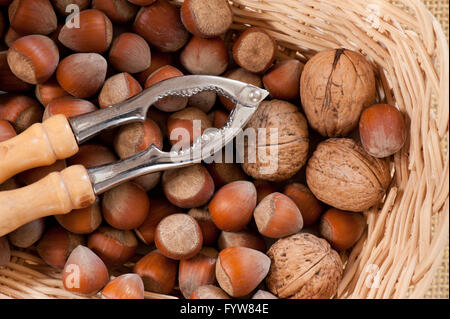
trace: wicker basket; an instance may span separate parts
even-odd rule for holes
[[[317,52],[326,49],[343,47],[359,51],[369,57],[377,73],[378,99],[396,106],[408,116],[410,131],[407,145],[401,153],[395,155],[395,177],[381,208],[373,208],[366,212],[368,227],[361,239],[346,258],[347,262],[343,279],[338,290],[338,298],[419,298],[424,296],[435,276],[436,270],[441,264],[449,234],[449,160],[448,151],[449,101],[449,55],[447,41],[439,23],[420,0],[237,0],[232,2],[235,16],[233,30],[241,30],[250,25],[262,27],[278,40],[281,47],[279,58],[295,57],[304,62]],[[81,298],[64,290],[58,273],[44,264],[32,251],[12,251],[12,263],[0,270],[0,297],[27,298]],[[169,296],[147,293],[146,298],[174,298]]]

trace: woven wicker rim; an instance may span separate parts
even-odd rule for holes
[[[448,143],[449,103],[449,53],[446,38],[439,23],[420,0],[237,0],[231,2],[234,14],[233,30],[242,30],[251,25],[266,29],[280,44],[279,60],[294,57],[305,62],[318,51],[343,47],[361,52],[372,62],[377,75],[378,101],[396,105],[409,119],[409,138],[403,151],[394,156],[395,175],[382,207],[374,207],[365,212],[368,226],[364,234],[348,256],[343,256],[347,262],[343,279],[338,290],[337,298],[419,298],[424,296],[442,260],[449,233],[449,166]],[[0,269],[0,298],[83,298],[63,290],[60,274],[49,267],[33,254],[13,250],[11,263],[6,267]],[[175,298],[147,292],[145,298]],[[183,1],[172,1],[178,4]]]

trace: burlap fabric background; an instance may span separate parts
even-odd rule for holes
[[[444,255],[442,263],[440,267],[437,271],[436,276],[428,292],[425,296],[427,298],[449,298],[449,246],[447,245]],[[448,43],[449,37],[449,0],[422,0],[426,5],[430,11],[438,20],[441,24],[446,35]]]

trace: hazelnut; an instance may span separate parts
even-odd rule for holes
[[[305,227],[308,227],[314,224],[319,218],[323,210],[323,205],[317,200],[309,189],[305,185],[298,183],[291,183],[285,186],[283,193],[293,200],[299,209],[301,213]]]
[[[342,251],[350,248],[360,239],[365,227],[365,219],[362,214],[338,210],[339,209],[331,208],[322,215],[320,223],[320,233],[324,238],[328,240],[333,248],[339,251]]]
[[[5,237],[0,237],[0,267],[3,266],[5,266],[10,262],[11,256],[10,248],[9,243],[7,237],[3,236]]]
[[[256,232],[251,231],[246,229],[236,232],[232,232],[222,231],[219,237],[218,242],[218,247],[220,251],[229,247],[244,247],[254,249],[260,251],[264,253],[266,252],[266,244],[264,239],[261,235]]]
[[[228,120],[229,116],[230,115],[226,112],[222,110],[215,110],[208,114],[208,115],[212,123],[214,128],[220,129],[223,127],[224,127]]]
[[[307,185],[316,198],[329,205],[342,210],[346,210],[354,212],[361,212],[379,203],[383,197],[391,180],[389,162],[386,160],[374,158],[365,152],[363,148],[352,139],[342,138],[331,138],[319,144],[317,148],[309,160],[306,170]]]
[[[42,119],[44,121],[53,116],[59,114],[63,114],[68,118],[91,112],[97,110],[97,108],[94,104],[89,101],[72,97],[73,96],[67,96],[56,99],[52,101],[46,106]]]
[[[119,230],[106,226],[102,226],[93,233],[88,238],[87,246],[102,259],[105,264],[112,267],[119,266],[131,259],[135,254],[138,243],[132,231],[127,231]]]
[[[79,18],[79,27],[73,27],[66,23],[62,28],[59,34],[58,38],[61,43],[68,48],[76,52],[87,53],[103,53],[108,50],[112,42],[113,32],[112,24],[108,17],[101,11],[96,9],[89,9],[80,12],[75,18]]]
[[[275,99],[292,100],[296,100],[299,96],[299,86],[301,74],[305,65],[296,59],[290,59],[278,63],[265,74],[262,79],[264,86],[269,92],[271,97]]]
[[[181,22],[179,9],[166,0],[158,0],[150,6],[142,7],[138,13],[133,26],[134,31],[140,35],[154,47],[163,52],[175,52],[184,46],[189,37],[188,33]]]
[[[300,233],[279,240],[273,244],[267,253],[271,261],[271,265],[270,270],[266,279],[266,284],[269,291],[280,298],[301,299],[329,299],[335,295],[343,273],[343,265],[338,253],[332,249],[326,241],[311,234],[304,233]]]
[[[140,176],[132,180],[134,182],[139,185],[147,192],[154,189],[159,183],[162,175],[162,172],[155,172],[157,173],[152,173]]]
[[[187,0],[183,2],[181,10],[181,20],[188,31],[197,36],[204,38],[209,38],[218,36],[224,34],[231,26],[233,19],[231,8],[226,0]]]
[[[93,96],[102,86],[106,78],[107,64],[106,60],[100,55],[96,53],[77,53],[69,56],[62,60],[57,68],[56,75],[58,82],[65,91],[78,98],[88,98]]]
[[[18,228],[12,232],[8,234],[8,238],[10,243],[15,246],[21,248],[27,248],[31,246],[37,242],[42,236],[44,232],[45,228],[45,222],[43,218],[41,218],[30,222]]]
[[[253,249],[242,247],[230,247],[220,251],[216,266],[216,278],[221,288],[228,294],[233,297],[241,297],[249,294],[262,282],[268,273],[271,263],[269,257],[262,253]]]
[[[227,68],[229,59],[228,55],[228,51],[224,41],[220,38],[205,39],[200,37],[194,36],[189,41],[180,54],[180,63],[192,74],[215,75],[217,76],[223,73]]]
[[[134,267],[133,272],[139,275],[142,279],[146,290],[158,293],[169,294],[174,288],[177,276],[178,261],[168,258],[161,254],[158,250],[154,250],[139,260]]]
[[[153,144],[158,148],[162,150],[163,142],[163,138],[161,130],[155,122],[149,118],[148,118],[143,122],[132,123],[121,126],[114,139],[114,149],[121,159],[128,158],[148,148]]]
[[[267,196],[277,191],[277,188],[272,183],[262,180],[257,180],[253,182],[257,191],[257,204],[258,204]]]
[[[164,80],[176,77],[183,76],[183,73],[176,68],[170,65],[166,65],[158,69],[148,76],[145,82],[145,88],[148,88]],[[169,96],[161,99],[156,102],[154,106],[160,110],[166,112],[174,112],[179,111],[186,107],[188,100],[186,97],[174,96]]]
[[[80,235],[76,235],[69,232],[65,230],[59,226],[54,226],[46,231],[44,235],[37,245],[37,251],[40,257],[49,265],[55,268],[63,269],[68,257],[75,248],[79,245],[84,245],[84,237]]]
[[[121,72],[135,73],[142,72],[151,66],[151,53],[150,48],[146,41],[140,36],[133,33],[125,32],[116,37],[113,42],[109,54],[109,61],[114,68]]]
[[[168,119],[167,124],[168,135],[172,144],[181,147],[185,147],[193,144],[194,141],[201,136],[206,129],[212,127],[212,124],[205,112],[193,107],[188,107],[171,115]],[[197,126],[199,130],[196,130]]]
[[[299,232],[303,226],[303,221],[301,213],[297,206],[290,198],[283,194],[275,192],[265,197],[258,205],[255,209],[253,214],[259,231],[262,235],[272,238],[281,238]]]
[[[167,121],[169,117],[171,114],[167,112],[164,112],[154,107],[151,107],[147,113],[147,118],[149,118],[153,120],[158,126],[164,134],[168,133],[167,132]]]
[[[162,67],[167,65],[171,65],[173,62],[173,56],[169,53],[157,52],[159,51],[152,50],[151,55],[151,62],[149,67],[137,75],[137,79],[138,79],[142,86],[144,86],[147,79],[152,73]],[[151,111],[152,109],[148,110]]]
[[[144,285],[142,279],[136,274],[124,274],[110,281],[103,289],[101,293],[102,298],[107,299],[144,299]]]
[[[38,167],[28,170],[17,175],[17,179],[23,184],[30,185],[40,180],[48,175],[53,172],[60,172],[67,167],[65,160],[57,160],[56,162],[48,166]]]
[[[208,207],[212,218],[217,227],[222,230],[234,232],[242,230],[251,220],[253,211],[256,205],[256,190],[252,182],[244,181],[236,181],[224,186],[217,191],[210,202]]]
[[[362,112],[359,123],[359,132],[362,145],[368,154],[378,158],[387,157],[396,153],[402,148],[406,140],[407,134],[404,120],[399,110],[393,106],[382,104],[377,104],[366,109]]]
[[[193,208],[187,213],[196,220],[200,227],[202,233],[203,243],[206,246],[214,245],[219,235],[219,230],[214,223],[209,212],[207,206],[202,208]]]
[[[64,288],[69,291],[83,295],[91,296],[95,294],[104,287],[109,280],[109,276],[107,268],[101,259],[87,247],[79,245],[71,253],[65,265],[62,273],[62,277]]]
[[[217,94],[213,91],[203,91],[188,98],[188,104],[189,106],[197,108],[206,113],[210,111],[213,107],[215,104],[217,98]]]
[[[83,209],[74,210],[64,215],[55,215],[55,218],[62,227],[71,232],[77,234],[90,234],[98,228],[102,222],[102,214],[99,201],[98,200],[93,203],[95,204]]]
[[[35,92],[36,97],[42,105],[46,107],[49,103],[56,99],[69,96],[69,95],[58,83],[55,77],[54,77],[44,83],[36,85]]]
[[[18,134],[24,131],[33,124],[38,122],[42,119],[43,109],[41,105],[35,100],[25,95],[21,95],[15,94],[8,93],[0,95],[0,120],[6,120],[13,124],[15,130]]]
[[[52,33],[57,27],[57,18],[54,10],[49,0],[36,0],[32,1],[26,0],[15,0],[8,6],[8,14],[11,27],[16,31],[24,35],[35,34],[41,34],[46,35]]]
[[[184,259],[180,261],[178,278],[180,291],[187,300],[197,288],[202,286],[216,283],[215,270],[218,253],[214,248],[203,248],[196,256],[190,259]]]
[[[205,167],[200,164],[197,164],[187,167],[165,171],[162,177],[162,185],[164,193],[169,201],[176,206],[183,208],[190,208],[199,207],[206,204],[212,196],[214,192],[214,182]]]
[[[0,54],[0,87],[3,91],[10,92],[24,92],[32,90],[32,85],[21,80],[14,75],[9,66],[7,60],[7,51],[2,51]],[[6,37],[5,40],[6,42]]]
[[[166,217],[172,214],[177,214],[182,213],[181,209],[173,205],[163,197],[159,198],[151,198],[151,203],[149,211],[147,217],[143,223],[139,227],[135,229],[136,234],[141,241],[147,245],[151,245],[154,241],[154,239],[156,228],[160,221]]]
[[[78,153],[68,159],[67,160],[69,166],[74,165],[82,165],[87,168],[108,164],[112,163],[116,161],[116,157],[112,151],[108,147],[98,144],[84,144],[79,147]]]
[[[263,73],[273,64],[277,51],[277,45],[274,39],[263,29],[252,27],[243,32],[238,38],[234,44],[233,49],[233,57],[237,64],[248,71],[254,73]]]
[[[25,82],[32,84],[40,84],[46,82],[54,73],[57,67],[59,60],[59,52],[55,43],[48,37],[41,35],[30,35],[17,39],[8,50],[7,58],[11,71],[20,79]]]
[[[239,69],[234,69],[227,72],[224,76],[228,78],[246,83],[262,88],[262,83],[261,76],[256,74],[254,74],[242,68],[237,68]],[[230,100],[227,98],[223,96],[219,96],[220,101],[224,107],[230,111],[234,108],[235,104]]]
[[[259,132],[254,139],[246,139],[244,142],[244,162],[242,165],[245,173],[257,179],[261,179],[271,181],[282,181],[290,178],[296,174],[306,162],[309,148],[309,134],[306,120],[295,105],[281,100],[263,101],[245,128],[253,129],[255,133],[262,128],[266,130],[265,138],[261,139]],[[276,129],[275,132],[271,129]]]
[[[202,285],[204,286],[197,287],[192,294],[190,298],[191,299],[231,299],[227,294],[227,293],[220,288],[216,286],[212,285]]]
[[[356,127],[363,108],[371,105],[375,98],[376,91],[374,73],[369,63],[363,55],[353,51],[342,49],[329,50],[318,53],[306,63],[300,81],[300,89],[301,101],[310,126],[324,136],[333,137],[344,136],[348,134]]]
[[[101,108],[109,107],[126,100],[141,92],[142,88],[138,81],[131,76],[130,74],[126,73],[120,73],[111,77],[106,80],[100,93],[98,98],[99,104]]]
[[[221,187],[232,182],[242,180],[246,180],[249,178],[244,173],[240,165],[236,163],[230,163],[226,162],[226,157],[223,151],[221,161],[214,161],[206,166],[212,177],[216,186],[217,187]]]
[[[258,290],[252,297],[251,299],[279,299],[276,296],[269,292],[264,290]]]
[[[129,22],[133,20],[137,13],[138,9],[135,5],[126,0],[92,0],[92,8],[100,10],[105,13],[112,22],[120,24]]]
[[[17,135],[16,134],[16,133],[13,126],[8,121],[1,119],[0,122],[0,142],[6,141],[7,140]]]
[[[105,221],[110,225],[115,228],[123,230],[131,230],[140,226],[145,220],[148,214],[150,203],[149,199],[145,191],[138,185],[132,182],[126,182],[104,193],[102,203],[102,210]]]
[[[169,258],[178,260],[191,258],[199,252],[203,244],[202,232],[196,220],[188,214],[171,214],[160,221],[156,228],[155,235],[155,245],[162,254]]]

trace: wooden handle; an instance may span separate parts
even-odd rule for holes
[[[80,165],[71,166],[60,172],[54,172],[37,182],[28,186],[14,190],[0,192],[0,237],[7,234],[21,226],[29,222],[39,218],[51,215],[64,214],[68,213],[74,209],[79,209],[87,207],[93,204],[95,200],[95,195],[86,169]]]
[[[36,123],[19,135],[6,141],[0,143],[0,184],[18,173],[36,167],[52,165],[56,160],[64,159],[78,153],[78,146],[74,135],[67,119],[64,115],[56,115],[41,123]]]

